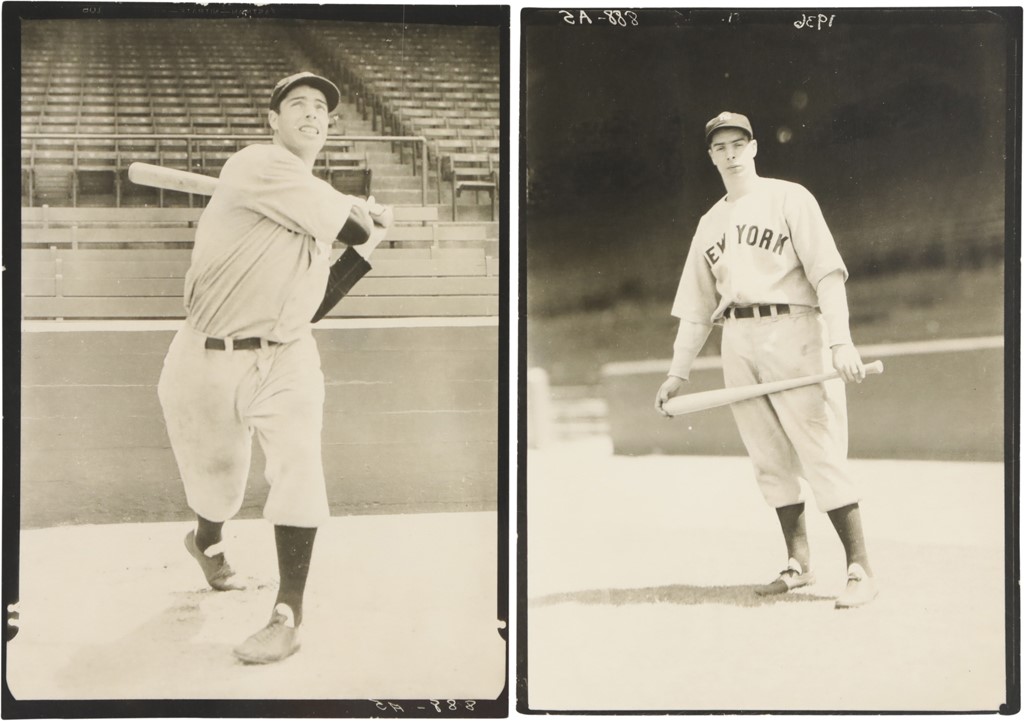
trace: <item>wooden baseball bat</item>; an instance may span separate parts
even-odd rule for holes
[[[666,401],[661,408],[672,417],[714,408],[774,393],[836,379],[840,376],[837,370],[825,373],[805,376],[792,379],[720,389],[677,396]],[[883,364],[881,360],[865,364],[865,374],[879,374],[883,372]]]
[[[128,172],[129,180],[136,184],[208,196],[212,195],[219,181],[216,177],[140,162],[134,162],[129,165]],[[373,201],[371,212],[379,214],[384,212],[385,206]],[[375,224],[380,224],[375,220]]]
[[[213,194],[218,181],[215,177],[165,167],[141,162],[134,162],[129,165],[128,176],[131,182],[141,185],[208,196]]]

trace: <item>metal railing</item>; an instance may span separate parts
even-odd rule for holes
[[[138,160],[145,162],[159,161],[163,152],[183,153],[189,171],[202,173],[204,169],[203,152],[230,151],[232,141],[234,152],[252,143],[268,143],[272,137],[267,134],[210,134],[190,133],[25,133],[21,135],[22,157],[22,168],[30,170],[35,167],[37,157],[44,157],[47,150],[71,150],[71,170],[75,173],[82,165],[79,160],[91,161],[86,168],[90,170],[107,170],[96,165],[96,155],[108,153],[107,149],[95,149],[96,141],[112,141],[113,164],[108,167],[111,172],[126,171],[129,164]],[[421,136],[338,135],[329,137],[322,152],[352,145],[358,142],[409,145],[413,147],[413,174],[421,176],[422,203],[426,206],[428,191],[428,152],[427,139]],[[129,149],[119,147],[123,142],[152,141],[153,151],[148,151],[135,147]]]

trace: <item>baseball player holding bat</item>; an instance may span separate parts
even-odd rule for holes
[[[722,361],[726,387],[770,382],[823,373],[833,368],[846,383],[863,381],[866,369],[851,339],[845,284],[848,273],[814,196],[800,184],[758,176],[755,165],[757,143],[747,116],[723,111],[704,126],[708,152],[724,183],[726,194],[701,218],[689,250],[671,313],[680,320],[668,377],[657,392],[656,410],[668,416],[663,404],[680,392],[714,324],[723,324]],[[753,462],[756,479],[766,502],[776,510],[788,553],[788,564],[776,579],[758,590],[762,595],[783,593],[814,583],[805,523],[805,503],[799,479],[807,480],[819,509],[827,513],[846,551],[848,584],[834,605],[847,609],[868,603],[879,593],[864,542],[858,493],[847,466],[847,416],[844,384],[831,382],[807,386],[731,405],[742,440]]]
[[[213,589],[224,591],[241,588],[222,550],[222,527],[241,507],[251,460],[251,439],[254,434],[264,451],[269,493],[262,513],[274,526],[280,585],[269,623],[233,650],[247,664],[281,661],[298,650],[304,593],[317,527],[330,516],[320,449],[325,390],[318,349],[310,328],[371,268],[364,258],[380,241],[393,217],[391,209],[338,191],[312,174],[313,163],[325,145],[331,117],[341,98],[337,86],[327,79],[304,71],[280,80],[271,93],[268,118],[273,134],[271,143],[249,145],[225,163],[216,187],[199,220],[183,295],[187,318],[169,347],[157,389],[189,506],[196,513],[197,527],[186,536],[184,543]],[[336,239],[347,247],[332,267],[331,250]]]

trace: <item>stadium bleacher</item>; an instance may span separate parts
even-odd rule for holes
[[[460,209],[475,219],[488,209],[496,220],[495,198],[464,195],[442,173],[442,158],[450,152],[497,154],[500,101],[496,28],[366,23],[289,22],[283,25],[222,21],[136,20],[91,22],[54,20],[26,23],[22,40],[22,122],[23,204],[104,206],[125,204],[192,205],[202,200],[173,193],[153,193],[129,187],[124,174],[129,163],[138,160],[214,175],[231,152],[248,142],[267,141],[265,98],[272,80],[300,67],[311,67],[337,79],[346,96],[328,151],[335,153],[364,152],[366,168],[351,161],[323,169],[322,177],[337,180],[344,192],[372,192],[385,203],[428,203],[428,188],[436,189],[438,206],[457,206],[471,201],[474,207]],[[384,135],[425,137],[426,151],[414,142],[378,143],[364,139]],[[361,138],[356,148],[344,142],[344,135]]]
[[[338,79],[344,96],[333,134],[313,171],[344,192],[396,204],[398,221],[388,237],[384,268],[410,274],[404,281],[368,280],[366,297],[338,307],[351,315],[495,315],[497,311],[497,213],[499,177],[497,30],[490,28],[353,23],[317,23],[315,29],[303,20],[281,25],[239,24],[235,21],[174,21],[136,21],[42,21],[25,24],[23,36],[22,175],[25,318],[181,317],[179,294],[194,225],[206,197],[136,185],[126,177],[130,162],[145,162],[215,176],[231,154],[250,142],[267,142],[266,87],[296,67],[310,67]],[[424,136],[429,145],[389,141],[396,136]],[[412,288],[419,293],[415,307],[409,301]]]

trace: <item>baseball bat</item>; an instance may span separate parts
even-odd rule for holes
[[[836,371],[822,373],[785,380],[720,389],[677,396],[666,401],[661,408],[672,417],[714,408],[774,393],[836,379],[840,374]],[[883,372],[883,364],[881,360],[865,364],[865,374],[879,374]]]
[[[218,182],[215,177],[165,167],[141,162],[134,162],[129,165],[128,172],[128,177],[131,182],[141,185],[208,196],[213,194]]]
[[[131,182],[141,185],[208,196],[212,195],[218,183],[218,179],[211,176],[140,162],[134,162],[129,165],[128,176]],[[374,201],[370,209],[374,213],[383,213],[385,207]]]

